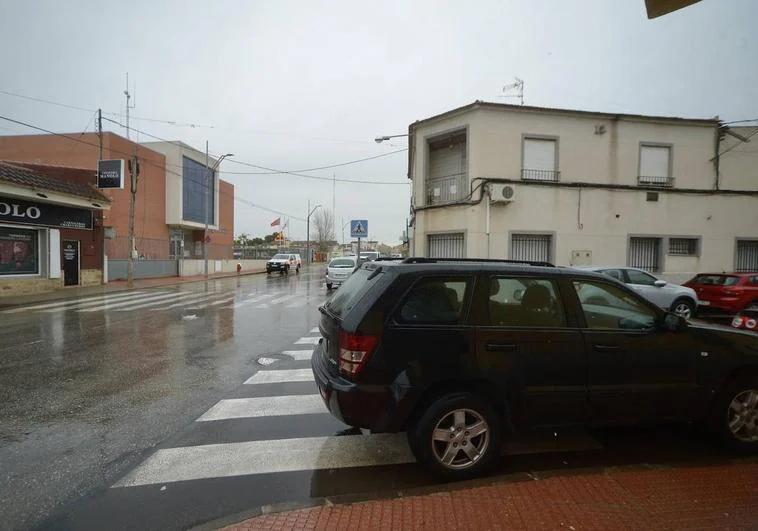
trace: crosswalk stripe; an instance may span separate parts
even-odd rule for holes
[[[301,307],[306,305],[307,301],[303,300],[302,300],[289,304],[286,305],[286,308],[296,308]]]
[[[9,314],[22,312],[30,310],[53,308],[93,301],[107,300],[130,296],[138,294],[145,294],[141,291],[130,291],[111,295],[102,295],[90,297],[71,299],[62,302],[42,304],[27,306],[5,310],[0,313],[5,313]]]
[[[318,344],[321,339],[321,337],[303,337],[294,342],[296,343],[294,344],[310,344],[314,345]]]
[[[292,295],[288,295],[271,300],[270,303],[273,305],[279,304],[286,301],[290,300],[299,296],[300,295],[294,294],[290,294]]]
[[[262,294],[264,295],[255,296],[234,304],[232,307],[237,308],[245,305],[252,304],[271,297],[275,296],[275,294]]]
[[[138,302],[145,299],[147,295],[143,293],[138,294],[133,294],[113,299],[105,300],[92,301],[59,308],[55,308],[43,310],[41,311],[48,313],[52,313],[70,310],[80,310],[82,309],[105,304],[105,309],[109,308],[111,304],[115,304],[127,301],[134,302]],[[162,294],[166,292],[158,292],[155,294]]]
[[[149,295],[138,301],[129,301],[111,304],[106,304],[90,308],[81,309],[80,312],[92,312],[101,311],[107,309],[115,309],[153,301],[161,301],[167,299],[174,298],[180,295],[188,295],[192,293],[183,294],[176,292],[167,293],[163,292],[158,295]]]
[[[178,303],[173,304],[159,310],[188,306],[204,302],[208,302],[219,297],[225,296],[233,292],[225,292],[217,294],[206,294],[208,293],[199,294],[193,297],[184,300]]]
[[[259,371],[243,383],[246,384],[264,384],[275,383],[298,382],[306,382],[315,380],[311,369],[294,369],[292,370],[273,370]]]
[[[414,459],[403,434],[373,434],[256,441],[175,448],[159,450],[136,469],[113,486],[117,488],[194,480],[247,475],[325,469],[375,466],[412,463]]]
[[[238,418],[246,418],[288,415],[328,413],[326,408],[320,396],[314,393],[314,395],[280,396],[221,400],[196,420],[202,422]]]
[[[215,306],[233,301],[236,298],[233,296],[217,301],[211,303],[210,306]]]
[[[313,352],[312,350],[286,350],[281,353],[284,355],[292,357],[295,360],[310,360],[312,356]]]
[[[320,333],[320,331],[319,327],[315,327],[309,331],[311,332],[309,333]]]
[[[125,307],[119,308],[115,311],[123,312],[130,311],[147,308],[155,306],[164,305],[180,299],[186,299],[192,297],[193,293],[179,293],[167,299],[162,300],[158,300],[148,301],[141,304],[133,305],[126,305]]]

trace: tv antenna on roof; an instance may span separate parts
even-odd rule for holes
[[[517,77],[514,78],[514,83],[503,85],[502,90],[503,94],[498,97],[505,98],[520,98],[520,105],[524,106],[524,81]],[[514,94],[506,94],[510,91],[515,91],[517,92]]]
[[[132,98],[132,94],[129,91],[129,82],[128,71],[126,74],[126,90],[123,92],[126,97],[126,134],[127,138],[130,138],[130,119],[129,115],[130,109],[134,109],[136,106],[136,97],[134,102],[130,104],[130,99]],[[136,93],[136,87],[134,92]]]

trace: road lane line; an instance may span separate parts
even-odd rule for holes
[[[415,462],[404,434],[370,434],[255,441],[174,448],[159,450],[112,487],[117,488],[193,480],[261,474],[311,470],[405,464]]]
[[[86,302],[60,308],[54,308],[42,310],[44,312],[49,313],[53,313],[70,310],[77,310],[98,305],[104,305],[115,304],[127,301],[137,302],[134,300],[140,300],[145,299],[147,295],[141,293],[139,294],[131,294],[127,296],[123,296],[116,298]],[[166,293],[165,291],[161,291],[154,294],[161,294]]]
[[[145,294],[141,291],[129,291],[127,292],[110,295],[101,295],[90,297],[73,299],[69,299],[65,301],[55,303],[39,304],[31,306],[26,306],[2,311],[3,314],[8,313],[8,314],[17,313],[29,310],[33,310],[66,306],[67,305],[78,304],[90,301],[99,301],[108,300],[111,298],[124,297],[139,294]]]
[[[275,305],[295,298],[299,296],[301,296],[297,294],[292,294],[274,299],[270,301],[270,304]]]
[[[303,337],[294,342],[296,343],[295,344],[301,345],[303,344],[314,345],[318,344],[321,339],[321,337]]]
[[[267,370],[258,372],[243,383],[246,384],[264,384],[275,383],[298,382],[305,382],[314,381],[314,376],[311,368],[306,369],[280,370]]]
[[[261,295],[246,299],[247,300],[236,303],[231,307],[236,308],[246,305],[255,303],[260,301],[274,296],[274,294],[265,294]]]
[[[289,415],[328,413],[320,395],[299,395],[233,399],[221,400],[196,420],[202,422],[226,419],[263,417]]]
[[[312,358],[313,350],[287,350],[282,352],[283,355],[289,356],[298,361],[303,360],[309,360]]]

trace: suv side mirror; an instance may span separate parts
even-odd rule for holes
[[[659,280],[661,279],[654,281],[654,286],[661,288],[662,287],[666,286],[667,282],[664,280]]]
[[[681,332],[687,328],[687,323],[686,319],[676,314],[667,312],[663,318],[662,327],[666,330],[673,332]]]

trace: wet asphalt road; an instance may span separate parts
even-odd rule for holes
[[[362,498],[436,484],[434,480],[410,463],[404,437],[360,434],[333,419],[320,404],[314,383],[308,378],[308,354],[317,338],[318,307],[326,298],[320,268],[287,277],[258,275],[39,305],[0,314],[0,512],[2,528],[129,529],[180,529],[276,504],[339,496]],[[493,467],[492,475],[584,469],[609,466],[726,460],[697,429],[687,426],[662,427],[540,432],[512,439],[506,449],[508,455]]]

